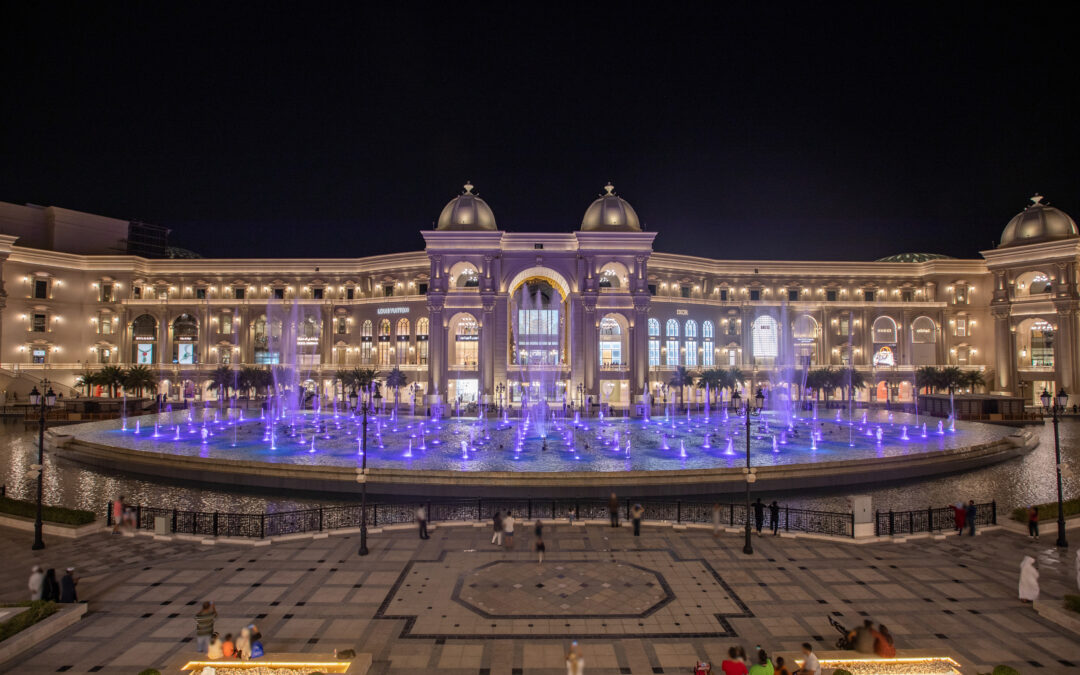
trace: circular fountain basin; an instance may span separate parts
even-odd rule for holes
[[[368,417],[367,476],[362,473],[362,419],[348,414],[302,412],[271,420],[206,409],[84,424],[50,430],[51,442],[62,455],[91,465],[176,479],[276,489],[357,492],[365,480],[372,492],[430,495],[475,495],[556,496],[617,489],[644,495],[744,491],[746,487],[746,418],[725,414],[655,417],[648,421],[628,418],[543,420],[453,418],[446,420],[381,415]],[[1007,427],[915,417],[904,413],[859,412],[853,420],[788,416],[769,412],[750,418],[750,461],[755,490],[812,488],[886,481],[957,471],[1007,459],[1034,447],[1033,436]]]

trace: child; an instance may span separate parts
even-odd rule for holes
[[[208,659],[215,660],[223,658],[224,654],[223,643],[218,633],[214,632],[212,636],[209,645],[207,655]]]
[[[545,552],[546,548],[542,537],[538,536],[535,542],[535,549],[538,555],[538,566],[542,566]]]
[[[229,659],[237,657],[235,645],[232,634],[226,634],[221,646],[223,657]]]

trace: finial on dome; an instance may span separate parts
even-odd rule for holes
[[[613,184],[609,181],[608,182],[605,186],[605,190],[608,195],[613,195],[614,193],[614,188]]]
[[[1037,206],[1042,205],[1042,200],[1045,198],[1040,194],[1035,192],[1035,195],[1030,198],[1032,205]]]
[[[474,187],[471,183],[471,181],[467,180],[464,186],[465,194],[472,194],[472,191]]]

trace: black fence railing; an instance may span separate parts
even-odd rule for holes
[[[875,515],[875,534],[879,536],[888,536],[951,530],[955,528],[955,511],[949,507],[938,508],[928,507],[927,509],[907,511],[877,511]],[[989,503],[975,505],[975,527],[997,524],[996,500]]]
[[[162,518],[169,533],[214,537],[258,538],[360,527],[362,512],[361,505],[352,504],[261,514],[247,514],[193,511],[135,506],[135,521],[139,529],[156,530],[158,518]],[[366,521],[369,528],[414,522],[417,510],[423,505],[431,523],[448,522],[491,521],[496,513],[512,512],[516,518],[525,521],[572,518],[579,520],[610,519],[610,506],[607,499],[562,499],[548,500],[526,499],[478,499],[450,501],[420,501],[368,504]],[[748,512],[745,504],[676,500],[630,500],[620,500],[619,513],[621,519],[629,519],[633,504],[641,504],[644,509],[643,521],[664,521],[680,524],[715,524],[722,527],[744,527]],[[818,511],[781,506],[777,512],[774,529],[846,537],[854,537],[854,517],[852,513]],[[774,525],[771,511],[766,507],[763,512],[762,529],[772,531]],[[112,505],[106,509],[108,525],[112,525]],[[756,526],[755,512],[751,507],[749,514],[752,526]]]

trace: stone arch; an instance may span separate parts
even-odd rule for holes
[[[531,279],[539,278],[549,282],[555,288],[559,291],[563,301],[565,301],[571,291],[571,286],[563,275],[552,268],[540,266],[534,266],[519,271],[510,281],[507,285],[507,290],[508,294],[513,295],[520,286]]]

